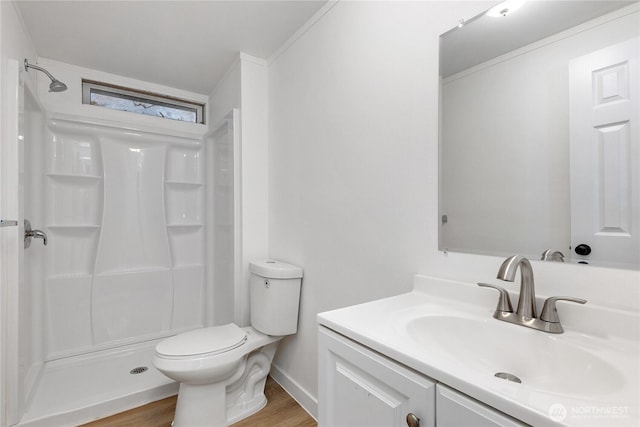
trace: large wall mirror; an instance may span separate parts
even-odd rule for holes
[[[500,256],[516,254],[539,260],[546,251],[548,259],[628,269],[640,269],[640,183],[639,96],[640,72],[638,67],[640,20],[639,1],[519,1],[519,9],[505,1],[494,13],[482,14],[441,35],[439,246],[441,250]]]

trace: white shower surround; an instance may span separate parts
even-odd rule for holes
[[[25,216],[36,218],[50,237],[47,248],[34,245],[25,257],[25,280],[34,295],[21,310],[27,317],[41,311],[44,333],[25,326],[21,339],[25,346],[18,357],[28,367],[28,376],[19,379],[23,412],[19,426],[44,426],[76,424],[175,394],[178,386],[157,371],[150,362],[157,339],[202,326],[205,322],[205,189],[204,138],[119,122],[55,113],[42,120],[43,109],[24,113],[25,143]],[[131,375],[128,371],[139,366],[149,367],[142,375]],[[30,197],[32,191],[42,197]]]
[[[198,139],[138,130],[133,131],[121,125],[105,125],[84,119],[56,116],[48,121],[45,136],[44,207],[45,229],[51,242],[45,253],[45,288],[46,360],[147,340],[202,326],[204,322],[204,182],[203,143]]]
[[[6,404],[9,425],[32,426],[75,425],[175,394],[178,386],[150,365],[154,347],[160,338],[210,323],[212,291],[205,283],[205,236],[210,218],[205,217],[207,193],[211,180],[205,167],[205,146],[209,146],[208,127],[77,104],[74,97],[49,99],[49,93],[32,84],[16,62],[16,76],[9,84],[18,88],[16,99],[7,106],[17,112],[15,123],[20,122],[22,146],[24,161],[15,177],[21,185],[20,218],[29,218],[49,235],[48,247],[36,240],[26,252],[19,251],[22,281],[15,291],[17,329],[8,329],[10,347],[6,348],[10,368],[6,385],[13,391]],[[88,70],[57,63],[59,78],[69,83],[69,92],[76,93],[81,80],[79,75],[208,102],[207,97]],[[144,365],[150,369],[139,376],[128,374],[131,369]]]

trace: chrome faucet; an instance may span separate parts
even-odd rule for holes
[[[532,266],[527,258],[517,255],[513,255],[505,260],[501,266],[497,275],[498,279],[511,282],[515,280],[516,270],[520,267],[521,276],[520,293],[517,308],[514,314],[509,294],[504,288],[486,283],[477,283],[481,287],[488,287],[498,290],[500,294],[499,300],[493,317],[499,320],[551,333],[563,333],[563,329],[558,316],[556,306],[557,301],[567,301],[584,304],[586,300],[578,298],[560,296],[548,298],[545,302],[540,316],[538,319]]]
[[[505,260],[498,271],[497,278],[504,281],[514,282],[517,269],[520,267],[521,276],[520,293],[516,314],[530,318],[536,318],[537,316],[535,291],[532,266],[527,258],[517,255],[513,255]]]

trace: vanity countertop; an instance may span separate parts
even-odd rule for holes
[[[523,422],[533,425],[567,425],[636,426],[640,424],[640,325],[638,313],[591,305],[572,307],[568,304],[557,305],[565,330],[564,334],[551,334],[492,319],[498,294],[471,284],[417,275],[412,292],[392,297],[318,314],[319,323],[431,378],[456,389]],[[518,383],[494,377],[498,371],[516,375],[522,382]]]

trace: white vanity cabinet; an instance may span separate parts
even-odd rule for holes
[[[435,427],[435,382],[367,348],[324,327],[319,327],[319,384],[318,411],[320,427],[394,427],[407,426],[407,416],[412,414],[419,419],[419,427]]]
[[[461,427],[465,426],[482,427],[513,427],[526,425],[496,410],[427,377],[327,328],[319,326],[319,372],[318,407],[319,427],[398,427],[403,426],[418,427]],[[414,425],[407,418],[412,413],[420,423]]]

